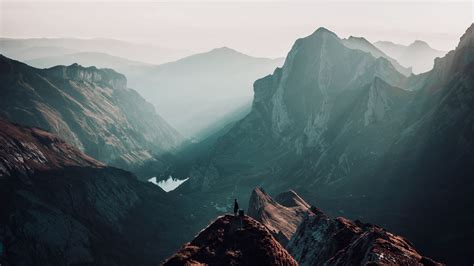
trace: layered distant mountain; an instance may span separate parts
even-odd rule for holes
[[[200,225],[195,221],[202,211],[199,206],[193,206],[194,216],[190,216],[182,197],[178,200],[172,197],[156,186],[138,181],[131,173],[119,169],[108,167],[86,155],[54,135],[36,128],[26,128],[0,119],[0,231],[0,241],[1,245],[0,262],[4,265],[157,265],[174,251],[190,236],[195,233]]]
[[[341,41],[347,47],[353,49],[357,49],[369,53],[376,58],[382,57],[385,58],[392,63],[392,64],[398,71],[406,76],[412,75],[411,68],[407,68],[402,66],[394,59],[383,52],[378,48],[364,38],[362,37],[357,37],[351,36],[348,38]]]
[[[242,106],[248,105],[252,98],[252,85],[255,80],[262,76],[272,73],[274,69],[282,64],[283,59],[277,59],[257,58],[246,55],[229,48],[223,47],[205,53],[193,55],[174,62],[152,67],[147,66],[122,69],[120,71],[126,75],[132,88],[136,88],[146,99],[156,105],[159,113],[185,136],[194,136],[205,130],[226,115],[237,111]]]
[[[406,67],[411,67],[414,73],[417,74],[429,71],[433,68],[435,58],[444,56],[446,53],[445,51],[441,51],[431,48],[425,41],[417,40],[411,44],[407,46],[386,41],[375,42],[374,45],[385,53],[391,57],[395,59],[401,64]]]
[[[186,244],[174,255],[165,261],[163,265],[167,266],[174,265],[178,266],[191,265],[273,265],[290,266],[298,264],[276,240],[264,225],[247,216],[239,217],[228,215],[219,217],[206,228],[199,233],[191,242]]]
[[[474,176],[473,100],[474,25],[462,37],[457,48],[435,62],[433,70],[423,74],[407,77],[398,72],[386,58],[373,56],[369,53],[347,47],[334,33],[322,28],[307,37],[297,40],[289,53],[283,66],[271,75],[256,81],[254,85],[255,95],[251,112],[218,140],[190,171],[191,178],[175,192],[198,196],[205,195],[209,201],[229,201],[229,190],[241,199],[250,198],[249,190],[256,186],[264,186],[270,193],[293,189],[332,214],[344,213],[347,217],[374,222],[392,231],[409,237],[422,252],[439,260],[451,263],[468,263],[473,260],[474,251],[469,243],[474,237],[474,232],[464,229],[474,222],[473,218],[474,206],[465,203],[473,202],[471,177]]]
[[[22,39],[0,38],[0,53],[6,56],[17,60],[24,61],[41,58],[58,57],[82,52],[93,53],[105,53],[112,56],[124,58],[134,61],[144,62],[152,64],[159,64],[176,60],[192,53],[184,50],[172,49],[158,46],[133,43],[119,40],[102,38],[89,39],[69,38],[42,38]]]
[[[50,56],[46,57],[42,57],[24,61],[27,64],[37,68],[48,68],[59,65],[71,65],[76,63],[86,67],[108,68],[116,70],[120,70],[124,68],[136,66],[142,66],[151,65],[142,62],[134,61],[124,58],[116,56],[112,56],[108,54],[104,53],[94,52],[80,52],[78,53],[72,53],[61,55]]]
[[[183,140],[179,133],[170,126],[156,113],[154,107],[143,99],[136,91],[127,88],[126,78],[121,74],[109,69],[98,69],[94,67],[85,68],[78,65],[64,66],[59,66],[47,69],[37,69],[16,61],[0,56],[0,115],[12,121],[23,125],[39,127],[57,134],[89,155],[106,163],[126,168],[133,168],[152,158],[154,153],[158,154],[169,151],[177,147]]]

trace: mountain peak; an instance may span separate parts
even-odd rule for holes
[[[372,44],[368,41],[368,40],[363,37],[361,37],[351,36],[353,35],[349,36],[348,40],[356,40],[368,43]]]
[[[289,191],[278,194],[275,198],[276,201],[280,204],[286,207],[299,207],[310,208],[310,205],[303,200],[295,191],[291,190],[289,190]]]
[[[238,54],[242,54],[242,53],[234,49],[230,48],[226,46],[222,46],[224,47],[215,48],[210,51],[210,52],[219,53],[225,53]]]
[[[409,47],[420,48],[432,48],[424,41],[420,40],[416,40],[411,44],[410,43]]]
[[[320,27],[312,34],[334,34],[335,36],[335,33],[331,31],[324,27]]]
[[[229,215],[219,217],[206,228],[199,233],[194,239],[166,261],[162,265],[269,265],[298,265],[292,257],[272,235],[265,226],[248,216],[238,217]]]
[[[338,38],[336,34],[333,32],[324,27],[319,27],[318,29],[313,32],[310,36],[318,36],[331,35]]]
[[[273,234],[281,244],[286,245],[307,211],[309,210],[310,206],[292,190],[279,194],[276,201],[261,188],[255,188],[252,192],[248,208],[248,215],[265,225]]]
[[[378,226],[363,223],[359,221],[352,221],[343,217],[333,218],[328,217],[317,208],[312,208],[302,221],[287,247],[288,250],[301,265],[311,264],[316,261],[320,264],[335,265],[384,265],[388,264],[405,265],[442,265],[418,253],[410,242],[403,237],[391,233]]]

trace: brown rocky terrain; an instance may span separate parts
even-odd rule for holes
[[[285,247],[288,242],[294,233],[311,206],[307,203],[293,191],[289,191],[278,195],[275,200],[271,197],[261,188],[255,188],[252,193],[250,198],[248,210],[248,215],[265,225],[272,233],[279,242]]]
[[[287,247],[288,251],[293,255],[300,265],[443,265],[422,255],[418,252],[410,241],[403,237],[393,234],[378,226],[370,224],[366,224],[359,221],[352,221],[342,217],[330,218],[317,208],[313,207],[299,226],[293,237]]]
[[[36,128],[29,128],[13,124],[5,120],[0,121],[0,265],[155,265],[171,254],[191,235],[203,225],[195,221],[203,211],[194,206],[195,215],[184,214],[180,210],[185,210],[187,205],[185,197],[178,199],[169,195],[155,185],[138,181],[134,175],[126,171],[107,166],[93,159],[55,135]]]
[[[167,266],[176,265],[280,265],[284,266],[298,265],[296,262],[272,235],[266,227],[249,216],[245,216],[241,218],[230,215],[225,215],[218,218],[206,228],[199,233],[191,242],[184,245],[177,253],[167,260],[162,264]]]

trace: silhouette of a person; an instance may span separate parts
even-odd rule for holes
[[[238,204],[237,199],[234,199],[234,215],[236,216],[239,209],[239,205]]]

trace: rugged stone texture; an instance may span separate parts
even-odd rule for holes
[[[163,265],[283,265],[298,265],[296,262],[271,234],[266,227],[255,220],[247,216],[242,218],[229,215],[225,215],[217,218],[215,221],[202,231],[189,243],[188,243],[174,255],[165,261]]]
[[[312,207],[297,230],[287,247],[288,251],[293,255],[300,265],[443,265],[419,254],[410,242],[404,238],[393,234],[377,226],[369,224],[364,224],[358,221],[353,221],[340,217],[334,219],[330,218],[316,208]]]
[[[433,71],[404,79],[385,58],[374,58],[369,53],[347,48],[336,35],[325,29],[320,29],[308,37],[297,40],[287,57],[284,66],[271,75],[256,81],[254,85],[255,95],[251,112],[216,142],[207,154],[192,168],[190,180],[175,192],[191,195],[205,195],[209,201],[222,202],[228,199],[230,192],[241,201],[251,198],[249,191],[255,187],[264,187],[270,193],[294,189],[309,202],[316,202],[331,215],[343,214],[350,218],[367,220],[379,224],[387,229],[407,236],[426,254],[440,261],[456,264],[466,264],[473,260],[474,248],[469,244],[474,238],[474,231],[459,228],[470,228],[474,220],[474,208],[472,195],[474,170],[474,109],[473,105],[474,71],[473,25],[461,39],[457,49],[436,61]]]
[[[196,222],[200,212],[204,212],[197,206],[192,207],[196,214],[189,212],[185,215],[176,210],[188,210],[186,200],[172,197],[156,186],[138,181],[131,173],[118,169],[105,166],[52,134],[36,128],[27,128],[12,124],[0,119],[0,192],[0,265],[155,265],[169,255],[202,225]]]
[[[38,127],[54,133],[93,157],[106,163],[124,168],[132,168],[151,158],[153,153],[161,153],[177,147],[182,142],[182,137],[161,118],[155,111],[153,106],[145,101],[136,91],[126,88],[127,84],[125,76],[108,69],[85,68],[76,64],[69,66],[59,66],[47,69],[36,69],[22,63],[0,56],[0,116],[17,123],[24,125]]]
[[[310,206],[293,191],[289,191],[278,195],[274,201],[262,188],[255,188],[252,192],[249,202],[248,215],[266,226],[278,241],[285,247],[295,231],[297,227],[303,219],[305,215],[309,210]]]

